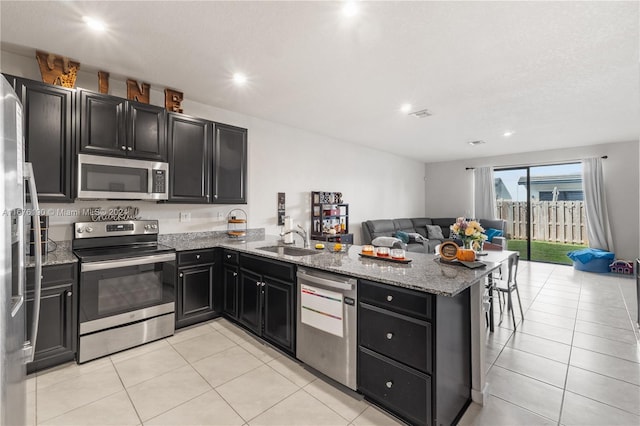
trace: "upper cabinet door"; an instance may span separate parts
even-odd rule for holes
[[[92,154],[101,154],[121,156],[127,155],[128,149],[125,132],[125,109],[126,99],[87,91],[79,90],[80,101],[79,105],[80,115],[80,121],[79,125],[80,131],[80,152]]]
[[[210,195],[212,136],[213,123],[207,120],[187,116],[180,114],[168,113],[168,122],[169,172],[170,179],[169,188],[169,201],[185,203],[209,203]]]
[[[221,124],[216,124],[215,152],[214,157],[214,170],[212,183],[213,193],[213,203],[226,204],[246,204],[247,158],[247,130],[242,128]]]
[[[24,110],[23,114],[24,120],[26,161],[32,163],[40,202],[72,202],[73,151],[73,133],[72,112],[74,90],[28,80],[16,79],[16,91],[22,102]]]
[[[164,108],[152,105],[129,101],[127,112],[127,149],[129,157],[163,161],[167,161],[166,130],[166,112]]]

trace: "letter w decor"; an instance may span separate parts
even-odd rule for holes
[[[135,80],[127,79],[127,99],[137,101],[142,103],[149,104],[150,90],[150,85],[146,83],[139,83]]]
[[[43,82],[70,88],[74,87],[80,63],[73,61],[66,57],[42,51],[36,51],[36,57],[40,70]]]

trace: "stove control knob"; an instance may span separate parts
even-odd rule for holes
[[[158,225],[156,224],[152,224],[151,227],[153,229],[157,229],[158,227]]]
[[[84,232],[84,229],[82,228],[78,228],[77,233],[78,233],[80,234]]]
[[[88,233],[91,233],[93,230],[93,228],[91,227],[86,227],[85,231]]]
[[[144,228],[145,230],[149,230],[151,227],[152,226],[148,224],[144,226]]]

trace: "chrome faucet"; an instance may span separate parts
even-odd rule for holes
[[[308,234],[306,230],[300,225],[298,223],[297,227],[300,229],[291,229],[280,233],[280,236],[283,237],[288,234],[293,233],[297,234],[302,237],[304,246],[304,248],[308,248],[310,244]]]

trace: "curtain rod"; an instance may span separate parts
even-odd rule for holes
[[[551,165],[564,164],[579,162],[582,160],[566,160],[556,163],[548,163],[541,166]],[[506,168],[521,167],[536,167],[533,165],[512,165],[510,166],[500,166],[500,168]],[[475,167],[466,167],[465,170],[475,170]],[[609,156],[605,155],[600,158],[604,159],[607,159],[608,157]]]

